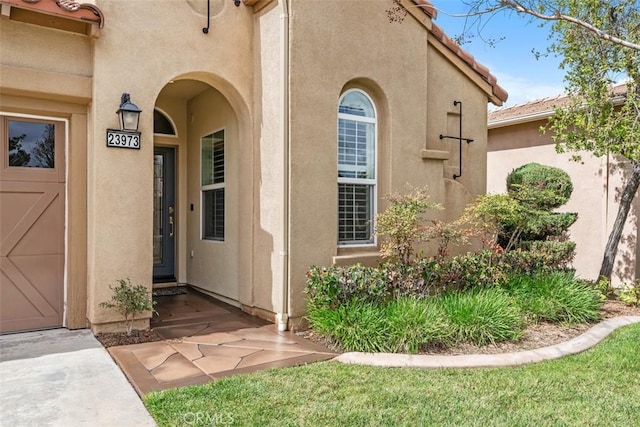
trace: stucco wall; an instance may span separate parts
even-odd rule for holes
[[[377,254],[377,248],[339,249],[337,243],[337,102],[346,88],[357,87],[367,92],[376,104],[378,119],[378,212],[386,207],[382,196],[393,190],[401,190],[406,183],[416,186],[428,185],[435,201],[444,202],[451,209],[440,215],[445,217],[468,201],[470,195],[484,192],[487,94],[459,72],[445,57],[430,53],[426,29],[409,15],[401,24],[389,23],[385,10],[389,8],[389,1],[348,2],[337,0],[293,2],[291,25],[291,265],[290,313],[297,317],[304,312],[304,297],[305,273],[310,265],[329,265],[335,255],[350,254],[349,262],[367,260],[366,254]],[[453,109],[453,100],[464,100],[466,110],[464,131],[478,143],[465,148],[466,176],[460,182],[450,183],[445,181],[449,171],[443,171],[443,160],[423,159],[422,151],[428,148],[449,150],[451,143],[436,142],[440,133],[452,130],[453,123],[447,125],[447,111]]]
[[[187,173],[188,185],[188,204],[194,204],[194,210],[187,213],[188,231],[187,283],[197,286],[229,299],[238,300],[238,273],[244,266],[238,260],[243,259],[250,263],[250,258],[239,257],[239,227],[251,227],[251,213],[241,213],[239,209],[239,199],[244,196],[240,190],[242,181],[246,180],[240,167],[241,143],[238,138],[238,125],[233,111],[222,95],[217,91],[210,89],[189,102],[187,113],[195,119],[188,131],[188,151],[189,165]],[[225,234],[223,242],[202,239],[202,204],[200,180],[201,175],[200,164],[201,138],[224,129],[225,143]]]
[[[273,312],[282,311],[282,286],[284,274],[284,263],[287,250],[283,239],[284,193],[284,121],[283,85],[287,84],[283,75],[283,51],[289,47],[284,44],[282,10],[279,2],[273,2],[270,6],[260,11],[254,18],[255,71],[254,78],[254,120],[253,124],[255,147],[253,163],[254,175],[254,197],[255,203],[253,223],[253,264],[252,293],[241,302],[246,305],[260,308]]]
[[[252,69],[252,9],[244,7],[236,8],[232,2],[213,0],[210,32],[206,35],[201,31],[206,24],[206,15],[197,4],[169,0],[129,2],[114,0],[95,1],[104,14],[106,23],[95,43],[93,100],[91,112],[92,124],[88,154],[89,171],[88,190],[89,196],[88,283],[91,293],[89,304],[89,320],[95,324],[117,319],[116,313],[98,308],[97,304],[110,296],[108,285],[122,277],[130,277],[132,282],[151,286],[152,259],[153,109],[160,90],[173,79],[190,78],[205,82],[224,94],[241,125],[236,140],[251,141],[249,106],[253,98]],[[105,129],[118,127],[116,112],[122,92],[130,92],[132,101],[142,109],[140,128],[142,139],[140,150],[106,148],[104,140]],[[222,287],[222,291],[236,297],[237,291]],[[250,237],[243,241],[244,249],[250,251]],[[193,163],[196,159],[187,158],[187,168],[193,168]],[[251,212],[251,206],[240,205],[243,211]],[[235,273],[242,275],[250,274],[250,269]]]
[[[624,181],[624,168],[620,167],[614,159],[607,157],[598,158],[588,153],[582,153],[582,162],[571,161],[571,154],[558,154],[549,134],[542,135],[538,130],[546,122],[537,121],[515,125],[495,128],[489,130],[488,172],[487,193],[506,193],[506,176],[514,169],[527,163],[534,162],[560,168],[569,174],[575,189],[568,203],[557,210],[564,212],[578,212],[578,219],[569,230],[571,240],[576,242],[576,255],[573,265],[581,277],[592,280],[597,278],[602,260],[603,251],[617,213],[619,194]],[[638,213],[638,200],[636,200],[624,229],[623,235],[616,259],[612,280],[615,285],[632,280],[637,276],[636,257],[638,229],[637,223]]]

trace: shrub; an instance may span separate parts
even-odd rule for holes
[[[523,321],[520,309],[504,290],[496,288],[494,289],[481,289],[462,292],[453,292],[442,296],[439,301],[450,322],[454,339],[459,342],[469,342],[480,345],[508,340],[517,340],[522,336]]]
[[[424,289],[435,290],[440,292],[455,289],[460,290],[478,287],[498,285],[502,283],[507,279],[504,273],[502,264],[499,263],[499,258],[493,251],[483,251],[476,253],[469,253],[448,258],[441,261],[428,261],[423,264],[423,275],[426,285]]]
[[[582,323],[590,322],[599,319],[599,310],[602,302],[598,291],[588,284],[575,279],[573,272],[555,272],[551,273],[540,273],[533,275],[521,275],[512,277],[506,288],[510,294],[514,296],[522,309],[530,320],[535,321],[545,320],[553,322]]]
[[[621,288],[620,293],[620,299],[627,304],[633,306],[640,307],[640,279],[636,279],[633,283],[624,284]]]
[[[308,306],[321,308],[325,307],[334,308],[354,298],[364,301],[374,302],[386,300],[390,294],[385,271],[381,269],[368,267],[357,264],[352,266],[342,267],[338,266],[324,267],[312,266],[307,273],[307,286],[305,291],[308,295]]]
[[[514,199],[518,200],[528,206],[548,210],[559,207],[568,201],[573,191],[573,186],[570,178],[568,174],[560,168],[542,165],[535,163],[529,163],[513,170],[506,178],[507,189],[509,193]]]
[[[136,315],[140,314],[146,311],[154,311],[154,306],[156,302],[152,300],[151,294],[144,285],[132,285],[129,278],[117,280],[119,286],[113,287],[110,285],[109,287],[114,293],[110,301],[100,303],[99,306],[104,308],[115,309],[123,316],[127,325],[127,335],[131,335],[133,325]]]
[[[393,193],[385,197],[391,203],[386,210],[376,216],[376,234],[382,237],[380,247],[381,255],[388,260],[405,264],[409,264],[415,251],[415,244],[425,240],[427,236],[422,216],[428,209],[441,209],[440,205],[430,202],[427,187],[419,189],[409,188],[411,190],[406,194]]]
[[[529,242],[524,246],[530,250],[519,249],[502,253],[500,258],[504,271],[510,274],[529,274],[539,272],[551,272],[567,269],[575,255],[575,243],[570,241],[561,242],[553,241],[537,241],[533,242]]]

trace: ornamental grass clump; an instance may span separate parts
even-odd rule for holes
[[[451,326],[451,331],[456,342],[466,342],[478,345],[484,345],[502,341],[516,340],[521,337],[524,324],[521,309],[505,291],[499,288],[488,288],[471,290],[463,292],[452,292],[442,296],[438,302],[446,315]]]
[[[585,323],[594,321],[600,318],[599,312],[602,302],[599,291],[587,283],[576,279],[573,272],[564,271],[549,273],[540,273],[533,275],[520,275],[511,277],[506,288],[507,292],[514,297],[529,320],[534,322],[543,321],[570,323]]]

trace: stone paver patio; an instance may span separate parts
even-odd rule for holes
[[[206,383],[222,377],[276,367],[294,366],[331,359],[337,355],[321,346],[299,337],[290,332],[277,332],[276,326],[246,314],[234,307],[211,299],[190,290],[188,294],[155,298],[158,302],[157,310],[160,315],[152,323],[157,334],[165,340],[161,341],[114,347],[107,349],[140,395],[157,390]]]

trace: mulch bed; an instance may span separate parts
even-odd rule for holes
[[[434,346],[426,349],[420,354],[438,354],[445,355],[468,354],[491,354],[521,351],[544,347],[566,341],[581,334],[593,326],[592,324],[570,325],[557,324],[546,322],[530,325],[526,330],[523,337],[519,341],[498,343],[485,346],[476,346],[469,343],[447,348]],[[163,340],[152,330],[145,331],[133,331],[130,337],[124,333],[100,333],[95,336],[105,348],[121,345],[125,345],[159,341]],[[605,319],[622,316],[640,316],[640,308],[627,305],[617,300],[606,300],[601,309],[601,317]],[[296,334],[338,352],[343,352],[322,336],[310,331],[303,331]]]
[[[96,334],[96,337],[101,344],[106,348],[122,345],[136,344],[149,342],[162,341],[163,339],[157,335],[155,331],[151,330],[145,330],[141,331],[133,331],[129,337],[126,332],[116,333],[100,333]]]

